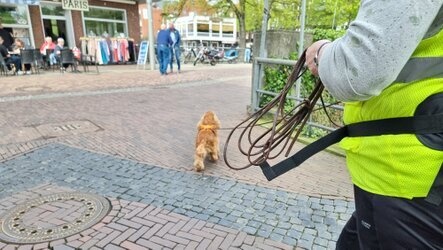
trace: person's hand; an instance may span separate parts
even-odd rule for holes
[[[314,76],[318,76],[318,67],[317,65],[320,60],[320,59],[322,52],[328,45],[331,41],[327,40],[319,40],[311,45],[307,50],[306,53],[306,64],[309,69]],[[317,56],[317,64],[313,59]],[[321,49],[320,50],[320,51],[317,50]],[[318,53],[318,57],[317,54],[317,52]]]

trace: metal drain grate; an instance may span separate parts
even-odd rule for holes
[[[61,123],[45,124],[35,127],[44,137],[58,137],[63,136],[74,135],[91,132],[94,132],[102,130],[100,127],[89,121],[84,120],[82,121],[72,121]]]
[[[54,131],[70,131],[80,129],[83,127],[79,124],[67,124],[69,125],[54,126]]]
[[[91,227],[99,222],[108,214],[111,209],[111,204],[106,198],[92,194],[72,192],[74,193],[62,193],[49,195],[34,199],[17,206],[10,210],[1,218],[0,241],[17,244],[30,244],[51,241],[68,237]]]

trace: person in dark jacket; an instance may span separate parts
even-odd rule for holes
[[[170,49],[171,55],[170,64],[170,68],[171,74],[173,71],[173,63],[174,55],[177,65],[178,72],[179,74],[181,69],[180,64],[180,47],[181,39],[179,31],[175,29],[174,24],[172,23],[170,23],[169,30],[172,42],[171,51]]]
[[[168,30],[166,30],[166,25],[162,23],[161,28],[162,29],[158,32],[157,39],[157,51],[158,59],[160,66],[160,71],[161,75],[167,75],[167,68],[170,58],[170,46],[172,45],[172,41]]]
[[[12,45],[13,45],[14,41],[14,39],[9,31],[5,29],[4,28],[2,24],[2,20],[0,17],[0,36],[3,40],[3,45],[9,50],[10,50]]]

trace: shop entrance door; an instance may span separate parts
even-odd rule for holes
[[[45,32],[45,36],[51,36],[54,42],[56,42],[58,38],[62,37],[65,41],[65,46],[70,46],[69,44],[69,40],[67,37],[66,20],[45,19],[43,19],[44,28]]]
[[[74,37],[73,31],[70,11],[65,11],[60,3],[53,3],[41,2],[41,8],[45,37],[48,36],[52,37],[54,43],[56,43],[58,38],[63,38],[65,41],[65,46],[71,48],[75,46]]]

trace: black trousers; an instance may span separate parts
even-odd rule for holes
[[[385,249],[389,250],[408,249],[443,249],[443,168],[442,168],[432,188],[429,197],[423,198],[405,199],[378,195],[367,192],[355,186],[354,187],[356,210],[345,226],[337,242],[336,249]]]

